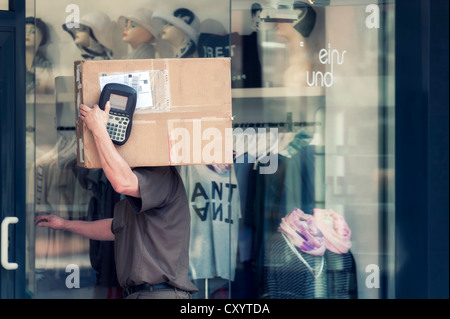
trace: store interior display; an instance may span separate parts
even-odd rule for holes
[[[308,84],[307,74],[332,72],[337,84],[348,78],[355,82],[374,78],[356,73],[348,61],[357,61],[357,50],[364,51],[354,39],[347,40],[353,33],[338,33],[336,26],[357,16],[360,22],[366,13],[355,8],[343,15],[348,8],[331,8],[328,1],[317,3],[293,0],[233,0],[222,4],[226,10],[210,8],[201,0],[186,4],[158,1],[109,6],[102,0],[98,4],[80,4],[80,27],[70,27],[65,19],[67,15],[27,19],[27,88],[35,113],[33,174],[29,174],[28,187],[32,189],[34,215],[50,211],[65,217],[88,220],[114,217],[113,206],[121,197],[112,188],[101,170],[82,169],[75,164],[75,112],[73,61],[83,59],[87,60],[230,57],[231,61],[234,152],[234,165],[189,165],[177,167],[185,185],[191,212],[190,277],[201,291],[194,298],[293,298],[300,299],[373,297],[378,292],[364,290],[364,265],[378,262],[377,234],[361,230],[367,220],[374,221],[375,204],[359,193],[373,181],[378,145],[360,143],[361,127],[370,126],[376,136],[378,127],[366,110],[378,110],[378,105],[359,105],[340,88]],[[68,235],[62,239],[41,230],[37,233],[34,250],[37,267],[31,289],[38,296],[52,296],[52,291],[40,281],[41,276],[52,283],[63,273],[60,260],[78,262],[89,275],[87,298],[120,298],[120,290],[115,275],[113,243],[92,241],[79,243]],[[345,64],[324,63],[325,54],[333,59],[333,48],[337,53],[347,51]],[[378,40],[371,30],[361,29],[362,36]],[[52,54],[46,55],[50,35],[54,36]],[[36,12],[46,11],[47,7],[36,0]],[[59,240],[69,243],[66,250],[57,244]],[[376,85],[366,85],[367,90],[377,89]],[[371,72],[375,74],[379,69],[372,65]],[[78,248],[70,250],[72,240]],[[369,147],[372,153],[364,153]]]

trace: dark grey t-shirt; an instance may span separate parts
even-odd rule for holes
[[[179,174],[175,167],[143,167],[132,169],[138,178],[141,198],[128,197],[116,204],[112,226],[112,230],[115,235],[115,254],[117,273],[119,284],[124,288],[145,283],[153,284],[166,283],[190,292],[199,291],[188,278],[189,264],[190,214],[188,202],[184,186]]]

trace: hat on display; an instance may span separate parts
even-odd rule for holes
[[[203,33],[208,34],[224,35],[228,34],[226,29],[222,23],[216,20],[208,18],[201,23],[200,32],[198,33],[203,34]]]
[[[119,24],[123,27],[126,25],[126,21],[129,20],[135,22],[146,29],[149,32],[156,38],[158,34],[153,26],[152,21],[153,11],[147,8],[140,8],[127,15],[121,16],[120,16],[118,20]]]
[[[188,9],[184,8],[180,8],[174,11],[173,15],[168,14],[161,12],[155,12],[153,15],[153,19],[154,23],[158,28],[159,33],[162,33],[162,29],[163,25],[169,23],[182,30],[196,45],[198,40],[200,27],[200,21],[193,12]]]
[[[294,1],[294,3],[288,0],[277,0],[272,2],[272,7],[265,9],[261,12],[261,21],[265,22],[288,23],[292,23],[295,30],[305,37],[309,37],[309,36],[314,28],[316,21],[316,11],[309,3],[302,1]]]
[[[298,20],[294,24],[294,28],[301,34],[305,37],[305,38],[309,36],[314,28],[316,20],[316,12],[313,7],[309,4],[305,2],[301,1],[295,1],[293,5],[294,11],[300,11],[298,16]]]
[[[111,49],[112,44],[109,36],[110,36],[111,21],[109,17],[104,13],[100,11],[89,13],[80,18],[80,25],[88,27],[90,30],[90,36],[100,44],[107,49]],[[70,28],[65,24],[63,24],[63,29],[71,34],[71,35],[75,40],[75,35],[79,28],[74,27]]]

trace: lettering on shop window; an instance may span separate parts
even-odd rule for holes
[[[228,183],[218,183],[212,180],[210,190],[211,198],[209,197],[205,188],[200,182],[196,182],[191,198],[191,203],[192,207],[198,216],[202,221],[206,221],[209,216],[213,221],[215,220],[231,224],[233,224],[232,213],[232,206],[228,204],[232,201],[235,189],[237,189],[237,185]],[[199,205],[199,202],[204,202],[203,206]],[[224,209],[226,213],[224,215]]]
[[[66,13],[70,13],[66,18],[65,23],[67,28],[71,29],[74,28],[79,28],[80,26],[80,10],[78,6],[78,5],[73,4],[69,4],[68,6],[67,4],[65,11]]]
[[[324,73],[321,71],[314,71],[312,72],[306,71],[306,79],[307,85],[311,87],[315,86],[328,87],[332,87],[334,83],[334,74],[335,64],[340,65],[344,64],[344,59],[347,52],[346,50],[340,51],[336,49],[332,49],[330,43],[328,43],[328,48],[322,48],[318,54],[318,58],[321,64],[325,65],[329,65],[329,71]]]

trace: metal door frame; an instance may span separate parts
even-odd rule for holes
[[[5,61],[0,61],[0,82],[2,77],[6,78],[8,83],[0,83],[0,102],[1,114],[0,123],[1,127],[0,142],[0,186],[2,190],[0,201],[0,221],[3,222],[6,217],[18,217],[19,223],[8,226],[8,238],[7,243],[2,245],[8,247],[7,258],[9,262],[18,264],[18,270],[7,270],[0,264],[0,299],[25,298],[25,192],[26,188],[25,179],[26,162],[25,157],[25,43],[25,0],[9,0],[9,11],[0,11],[0,56]]]

